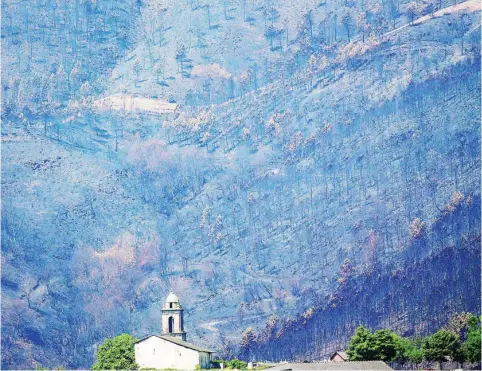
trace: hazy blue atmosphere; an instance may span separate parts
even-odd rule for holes
[[[250,351],[258,359],[312,360],[344,347],[360,322],[373,329],[385,327],[407,336],[426,335],[443,325],[454,312],[480,312],[481,157],[480,32],[481,1],[415,0],[261,0],[4,0],[1,14],[2,122],[1,171],[2,185],[1,369],[33,369],[39,367],[87,368],[92,366],[95,347],[106,338],[126,332],[140,338],[160,331],[162,300],[172,288],[184,305],[187,336],[228,356],[242,356],[240,336],[248,326],[258,335]]]

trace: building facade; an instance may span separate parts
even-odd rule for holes
[[[186,341],[186,333],[184,330],[183,313],[183,309],[176,295],[171,292],[166,299],[162,309],[161,319],[162,325],[162,331],[161,335],[152,335],[142,339],[135,343],[135,354],[136,362],[139,368],[171,369],[184,370],[193,370],[199,367],[206,369],[210,368],[213,351],[191,344]]]

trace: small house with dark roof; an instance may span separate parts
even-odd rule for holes
[[[186,339],[187,336],[184,330],[183,309],[177,296],[171,292],[168,296],[162,309],[162,334],[148,336],[136,342],[134,346],[136,362],[139,368],[193,370],[197,367],[204,369],[210,369],[213,351],[187,342]]]
[[[335,362],[345,362],[349,360],[347,353],[343,351],[337,351],[330,357],[330,361]]]

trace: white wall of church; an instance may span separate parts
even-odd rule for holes
[[[196,351],[170,342],[154,336],[153,336],[139,343],[135,344],[135,358],[139,368],[154,368],[159,369],[172,368],[182,370],[194,370],[196,365],[200,364],[200,353]]]

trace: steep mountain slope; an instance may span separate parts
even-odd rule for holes
[[[242,74],[250,68],[259,80],[258,85],[263,84],[263,76],[271,64],[286,57],[287,50],[296,37],[298,26],[309,10],[316,9],[317,1],[309,0],[293,3],[288,1],[274,2],[270,1],[258,2],[225,0],[213,2],[196,0],[185,2],[167,0],[163,1],[147,1],[142,13],[137,22],[137,45],[124,59],[120,60],[110,76],[112,83],[108,91],[111,94],[122,92],[124,93],[166,97],[182,102],[186,99],[188,103],[196,105],[224,101],[233,94],[234,84],[239,82]],[[338,1],[323,7],[323,13],[328,14],[339,5]]]
[[[135,43],[130,34],[129,25],[133,23],[140,13],[140,3],[136,0],[129,0],[121,2],[111,0],[95,1],[70,0],[49,2],[42,0],[7,0],[2,3],[2,94],[3,114],[11,114],[32,120],[38,115],[46,116],[68,106],[69,101],[78,100],[84,91],[96,95],[104,90],[104,75],[114,67],[117,61]]]
[[[449,322],[450,308],[480,308],[478,295],[466,295],[467,290],[474,292],[480,292],[480,271],[476,265],[467,265],[467,261],[480,260],[479,238],[472,239],[467,236],[454,245],[443,248],[424,259],[407,259],[402,267],[391,267],[391,271],[378,266],[376,273],[354,277],[345,273],[337,290],[319,306],[311,307],[295,318],[280,318],[274,315],[268,319],[264,328],[260,329],[255,341],[241,349],[238,354],[242,359],[268,359],[281,361],[285,359],[306,360],[320,360],[329,358],[335,351],[346,348],[350,337],[361,323],[374,329],[389,328],[405,336],[423,336],[428,333],[433,333]],[[366,293],[366,287],[370,287],[370,294]],[[415,244],[418,249],[423,244]]]
[[[330,1],[308,0],[294,2],[285,0],[279,1],[265,0],[260,2],[241,0],[221,0],[216,1],[192,0],[187,2],[168,0],[147,0],[137,21],[136,34],[137,46],[119,61],[109,77],[110,83],[108,94],[125,93],[164,98],[190,105],[201,105],[224,102],[244,90],[251,90],[273,81],[279,64],[294,57],[299,49],[313,53],[322,45],[333,47],[340,42],[366,39],[372,33],[378,36],[407,23],[411,13],[407,9],[409,3],[390,0],[380,3],[368,0],[360,2],[337,0]],[[414,15],[430,11],[429,2],[424,2],[414,11]],[[453,3],[441,0],[436,4],[443,9]]]
[[[365,320],[373,327],[388,325],[406,333],[428,331],[456,310],[479,310],[480,280],[473,279],[480,271],[480,173],[480,4],[472,0],[414,23],[362,41],[321,46],[315,43],[303,52],[303,37],[292,43],[293,50],[274,62],[268,79],[220,97],[218,104],[195,106],[183,103],[172,116],[96,111],[89,93],[64,110],[49,117],[4,115],[2,134],[2,368],[31,368],[37,365],[89,367],[95,346],[106,337],[126,331],[140,337],[160,330],[160,303],[170,287],[176,291],[187,311],[186,326],[191,340],[224,349],[247,326],[262,327],[270,314],[293,317],[314,307],[311,317],[283,327],[281,341],[269,337],[256,350],[259,357],[314,358],[344,341],[358,321]],[[126,94],[156,91],[140,77],[125,76]],[[417,307],[408,288],[413,276],[425,284],[415,292],[424,297]],[[178,2],[167,4],[166,19],[176,20]],[[288,347],[292,340],[302,340],[311,350]],[[119,92],[117,81],[111,81],[104,94]],[[172,95],[185,80],[181,79],[163,92]],[[229,60],[230,74],[245,67]],[[132,53],[145,55],[141,40]],[[119,57],[115,73],[128,62]],[[459,280],[464,263],[470,275]],[[171,51],[174,35],[165,34]],[[205,7],[192,12],[206,15]],[[438,291],[449,282],[451,290]],[[359,294],[360,301],[345,300]],[[311,10],[310,1],[299,3]],[[280,344],[279,353],[271,352]]]

